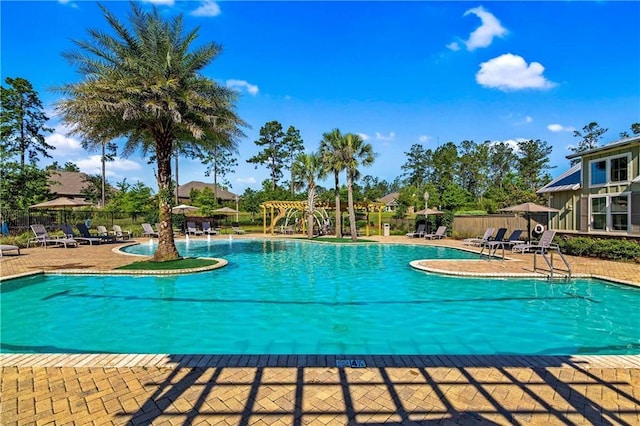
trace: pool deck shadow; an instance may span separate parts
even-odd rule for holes
[[[459,356],[409,356],[233,355],[122,355],[84,354],[65,359],[56,354],[28,367],[2,366],[2,424],[21,424],[38,419],[38,423],[91,422],[98,424],[289,424],[293,425],[312,424],[361,425],[397,424],[494,425],[638,424],[640,420],[640,368],[613,368],[613,364],[636,365],[637,360],[604,361],[607,357],[585,360],[575,357]],[[368,366],[361,368],[337,368],[336,360],[345,358],[364,360]]]

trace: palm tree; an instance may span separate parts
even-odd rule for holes
[[[342,238],[342,215],[340,203],[339,182],[339,175],[346,167],[344,144],[344,138],[339,129],[335,128],[330,132],[323,133],[323,137],[320,143],[320,154],[324,168],[327,173],[333,173],[334,177],[335,213],[335,229],[336,238]]]
[[[365,143],[361,136],[351,133],[344,135],[345,166],[347,174],[348,204],[348,208],[351,236],[352,241],[357,241],[357,232],[353,196],[353,183],[359,178],[360,174],[358,166],[368,166],[373,163],[375,156],[371,144]]]
[[[129,154],[139,148],[146,154],[155,155],[159,205],[159,244],[152,260],[161,261],[180,258],[174,243],[171,222],[171,160],[178,142],[181,148],[187,145],[207,148],[216,143],[235,145],[242,134],[240,127],[246,125],[235,113],[234,104],[238,94],[199,74],[220,53],[221,47],[213,42],[191,49],[192,44],[198,35],[198,30],[184,31],[182,14],[166,22],[154,7],[150,13],[143,11],[140,5],[132,2],[128,27],[104,7],[100,6],[114,36],[100,30],[89,30],[89,41],[73,41],[77,49],[64,54],[68,61],[75,66],[83,78],[80,82],[67,84],[58,89],[66,96],[56,105],[65,123],[71,125],[71,133],[96,143],[126,136],[123,154]]]
[[[314,214],[315,210],[315,180],[322,177],[324,173],[320,155],[315,153],[308,154],[302,153],[296,157],[292,165],[292,172],[299,178],[306,181],[307,185],[308,199],[307,212],[308,238],[313,239]]]

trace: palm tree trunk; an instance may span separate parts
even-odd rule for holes
[[[315,188],[313,185],[309,185],[308,194],[308,215],[307,219],[308,231],[308,239],[312,239],[314,234],[313,233],[314,220],[315,200]]]
[[[163,145],[169,145],[169,149],[160,149],[161,143],[156,143],[156,152],[158,172],[157,174],[159,209],[159,230],[158,247],[152,259],[154,261],[165,261],[179,259],[180,257],[174,242],[173,233],[171,222],[171,205],[170,201],[172,197],[171,190],[171,167],[172,151],[170,142]]]
[[[336,211],[335,218],[335,232],[336,238],[342,238],[342,216],[340,203],[339,184],[339,172],[335,170],[334,175],[335,185],[334,189],[335,199],[335,207]]]
[[[102,144],[101,171],[101,207],[104,208],[105,206],[105,183],[106,161],[106,149],[104,141]]]
[[[348,198],[348,210],[350,226],[351,238],[353,242],[357,241],[357,230],[356,223],[354,206],[353,197],[353,174],[347,170],[347,176]]]

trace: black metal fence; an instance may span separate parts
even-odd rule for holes
[[[155,220],[150,220],[148,212],[115,212],[100,210],[76,210],[54,209],[12,210],[3,210],[0,213],[3,231],[8,231],[9,235],[18,235],[25,232],[30,232],[30,225],[35,224],[41,224],[50,230],[57,230],[60,224],[66,223],[70,224],[85,223],[89,222],[92,226],[103,225],[110,229],[115,224],[120,224],[124,222],[128,224],[140,224],[144,222],[155,222]]]

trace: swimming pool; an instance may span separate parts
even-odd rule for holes
[[[585,354],[640,354],[640,320],[636,311],[640,303],[639,289],[593,280],[550,283],[544,280],[478,279],[439,276],[414,270],[407,265],[411,260],[429,258],[477,259],[477,255],[453,249],[406,245],[363,244],[359,245],[314,244],[303,241],[277,240],[193,241],[177,245],[183,254],[226,258],[230,265],[216,271],[178,276],[124,276],[42,275],[8,281],[1,285],[1,352],[71,352],[247,354],[533,354],[556,355]],[[128,249],[140,253],[151,253],[155,248],[144,244]]]

